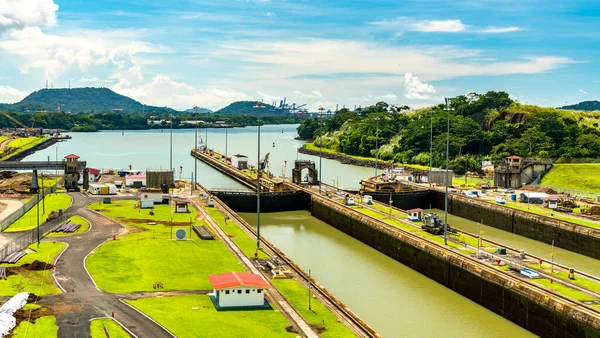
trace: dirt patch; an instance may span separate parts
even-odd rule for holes
[[[39,271],[52,269],[55,265],[47,263],[46,262],[42,262],[38,260],[35,260],[31,263],[21,265],[21,268],[28,270],[35,271]]]
[[[54,314],[58,316],[58,315],[65,314],[70,314],[75,313],[81,310],[81,308],[85,305],[77,304],[68,304],[62,303],[60,304],[55,304],[50,306],[51,309]]]
[[[27,302],[30,303],[34,303],[42,299],[42,297],[38,296],[33,293],[30,293],[27,299]]]
[[[309,325],[312,329],[314,331],[318,334],[321,334],[327,331],[327,328],[325,326],[313,324],[309,324]]]
[[[526,186],[519,189],[521,189],[522,190],[536,192],[541,192],[554,195],[554,194],[558,194],[558,192],[550,188],[539,186]]]
[[[300,334],[300,332],[298,332],[294,326],[287,326],[285,330],[290,333]]]

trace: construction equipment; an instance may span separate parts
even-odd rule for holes
[[[558,207],[564,208],[568,208],[572,209],[578,207],[578,205],[574,198],[565,196],[563,196],[558,199]]]
[[[443,223],[439,215],[432,213],[428,213],[423,216],[423,220],[422,229],[427,232],[437,235],[443,233],[444,227]]]
[[[18,120],[6,112],[0,110],[0,113],[16,124],[21,127],[28,133],[34,135],[38,134],[38,132],[40,136],[42,134],[41,129],[38,130],[37,128],[29,127],[22,123]]]

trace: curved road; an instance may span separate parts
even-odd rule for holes
[[[140,338],[173,337],[169,332],[136,310],[121,302],[119,296],[98,290],[85,268],[85,258],[98,246],[114,235],[126,231],[121,225],[106,217],[84,208],[87,204],[97,200],[85,196],[79,193],[72,193],[73,205],[66,211],[71,214],[75,214],[86,218],[92,225],[91,229],[83,234],[60,238],[61,241],[69,244],[68,248],[57,258],[54,276],[59,286],[65,293],[42,298],[39,303],[50,308],[55,313],[59,329],[58,333],[59,337],[90,337],[90,319],[100,317],[111,317],[113,312],[116,319],[134,334]]]

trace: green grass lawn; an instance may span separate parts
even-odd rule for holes
[[[152,287],[153,283],[160,281],[164,283],[164,290],[196,290],[212,288],[207,278],[208,275],[234,271],[244,271],[243,267],[220,240],[202,241],[192,231],[192,240],[182,241],[171,240],[171,230],[175,231],[178,228],[185,228],[189,232],[189,220],[197,217],[195,212],[188,214],[176,214],[172,212],[173,207],[166,205],[155,205],[154,216],[149,215],[149,209],[133,209],[133,201],[115,201],[111,204],[99,204],[102,213],[119,221],[129,229],[130,233],[115,240],[109,240],[88,257],[86,265],[99,288],[109,292],[120,293],[129,293],[143,291],[155,291]],[[148,225],[147,221],[154,221],[158,225]],[[169,226],[171,217],[173,217],[173,229]],[[90,207],[95,210],[99,206],[95,204]],[[202,224],[199,220],[194,224]]]
[[[561,279],[568,282],[572,283],[584,288],[600,293],[600,283],[589,280],[579,276],[578,275],[576,270],[575,275],[575,279],[572,280],[568,278],[568,272],[563,270],[559,270],[556,266],[553,272],[550,264],[544,263],[540,269],[540,264],[527,264],[530,268],[547,273],[553,275],[557,279]]]
[[[564,189],[567,193],[570,190],[574,190],[573,193],[581,192],[580,194],[596,195],[600,194],[600,163],[586,163],[582,164],[554,164],[551,170],[545,174],[539,185],[550,187],[556,190]]]
[[[43,211],[42,202],[39,202],[40,224],[44,223],[52,211],[57,211],[60,209],[64,210],[70,206],[72,199],[68,194],[56,194],[52,193],[44,197],[45,205],[45,214]],[[38,207],[35,206],[7,228],[5,231],[10,232],[28,230],[34,229],[37,225],[37,211]]]
[[[505,207],[516,209],[554,218],[563,221],[595,228],[600,228],[600,223],[595,222],[570,216],[564,213],[553,211],[553,210],[536,205],[527,205],[527,203],[508,201],[506,201]],[[495,201],[491,200],[486,201],[495,205]]]
[[[48,137],[33,136],[31,137],[21,137],[13,140],[9,142],[6,149],[11,148],[13,149],[9,155],[12,156],[32,148],[48,139]]]
[[[131,337],[118,323],[113,320],[109,318],[102,318],[98,319],[95,319],[90,322],[90,328],[91,338],[106,338],[104,328],[105,326],[111,338],[129,338]]]
[[[17,326],[13,332],[13,337],[42,338],[50,338],[58,336],[58,327],[56,324],[56,318],[53,316],[42,316],[44,317],[37,318],[34,323],[23,321]]]
[[[20,269],[18,274],[8,276],[7,280],[0,280],[0,296],[13,296],[20,292],[32,292],[39,296],[58,294],[61,292],[54,283],[51,274],[51,270],[33,271],[24,269]],[[38,249],[37,243],[31,244],[28,248],[38,251],[28,253],[15,264],[2,263],[0,266],[11,267],[18,267],[24,264],[30,263],[36,260],[48,263],[53,264],[55,259],[67,246],[65,243],[58,242],[54,243],[50,242],[41,242]]]
[[[461,177],[453,177],[452,181],[452,185],[456,187],[470,188],[475,187],[479,184],[484,185],[482,184],[490,183],[490,185],[493,185],[493,178],[488,178],[468,177],[467,179],[467,183],[465,186],[465,177],[463,176]]]
[[[72,233],[58,233],[52,232],[48,233],[45,237],[53,238],[54,237],[63,237],[80,234],[86,232],[90,227],[90,223],[85,219],[79,216],[71,216],[69,219],[70,222],[80,224],[81,226],[78,230]]]
[[[576,300],[583,301],[592,301],[597,299],[593,297],[579,291],[570,288],[566,286],[555,283],[551,283],[549,279],[543,278],[537,279],[531,279],[535,282],[551,289],[556,292]]]
[[[280,291],[291,304],[302,316],[308,323],[325,327],[327,331],[319,335],[322,337],[355,337],[354,333],[342,323],[337,322],[337,317],[316,298],[311,299],[311,310],[308,309],[308,291],[298,281],[289,279],[272,280],[273,285]]]
[[[129,301],[127,302],[151,317],[179,337],[270,337],[296,337],[297,335],[285,331],[286,327],[290,325],[283,315],[279,311],[273,310],[225,311],[216,311],[208,295],[187,295],[155,298],[147,298]]]
[[[254,258],[254,253],[256,250],[256,242],[249,237],[237,224],[230,220],[225,223],[225,216],[216,208],[210,208],[210,207],[206,209],[209,213],[212,218],[216,221],[225,232],[244,253],[247,257]],[[269,258],[270,256],[266,252],[260,251],[259,252],[258,258]]]

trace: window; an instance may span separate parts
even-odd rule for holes
[[[228,294],[231,292],[228,290],[226,290],[225,293]]]
[[[261,293],[262,291],[262,289],[257,289],[257,293]]]
[[[238,292],[236,293],[241,294],[242,292],[242,290],[240,289],[236,291]]]
[[[248,289],[247,288],[245,293],[248,294],[250,293],[250,290]]]

